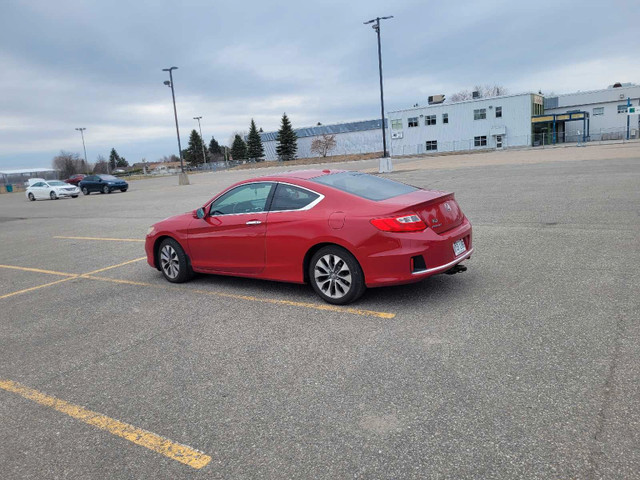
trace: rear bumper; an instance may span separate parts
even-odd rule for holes
[[[361,262],[365,276],[365,282],[368,287],[395,285],[418,282],[429,276],[446,272],[454,266],[471,257],[474,252],[472,241],[472,228],[470,222],[465,218],[462,224],[446,232],[438,234],[429,229],[422,232],[407,234],[392,234],[396,248],[378,252],[370,252],[365,260]],[[464,252],[456,256],[453,249],[453,243],[459,240],[463,240],[466,248]],[[421,256],[424,261],[424,267],[416,268],[412,262],[412,258]]]

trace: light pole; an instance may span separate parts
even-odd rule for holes
[[[201,122],[200,121],[203,117],[201,116],[197,116],[199,117],[194,117],[192,118],[198,121],[200,135],[202,143],[203,163],[204,164],[206,164],[206,156],[205,151],[204,140],[202,136],[201,126]]]
[[[179,185],[185,185],[189,184],[188,178],[184,170],[181,145],[180,139],[178,122],[176,105],[175,100],[174,83],[172,77],[172,71],[179,68],[174,66],[166,69],[162,69],[162,71],[169,72],[170,77],[170,81],[165,81],[164,84],[170,87],[172,92],[173,105],[177,136],[179,151],[179,155],[181,167],[181,172],[179,176]]]
[[[88,165],[88,162],[87,157],[85,144],[83,132],[87,129],[85,127],[81,127],[79,128],[75,128],[75,130],[80,131],[82,139],[84,153],[85,167],[85,169]]]
[[[382,69],[381,49],[380,26],[380,20],[395,18],[392,16],[388,16],[384,17],[377,17],[374,19],[364,22],[365,25],[372,24],[372,28],[376,31],[377,35],[379,70],[380,94],[381,102],[381,117],[382,125],[381,125],[383,141],[383,158],[380,162],[380,173],[388,171],[392,171],[392,164],[391,159],[387,159],[386,136],[385,118],[384,107],[383,82]]]

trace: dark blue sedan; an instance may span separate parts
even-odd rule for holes
[[[80,181],[78,185],[85,196],[88,195],[92,192],[110,193],[115,190],[119,190],[124,193],[128,188],[128,182],[111,175],[100,174],[98,175],[91,175],[87,176]]]

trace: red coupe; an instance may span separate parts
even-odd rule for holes
[[[346,304],[355,300],[369,287],[412,283],[438,273],[456,273],[467,269],[459,263],[473,254],[471,225],[458,206],[453,193],[421,189],[384,178],[357,172],[330,170],[304,170],[251,179],[233,185],[195,211],[165,219],[152,226],[146,238],[145,248],[149,265],[161,271],[168,281],[178,283],[186,281],[196,272],[249,277],[296,283],[310,283],[321,298],[332,304]]]
[[[82,174],[76,174],[63,181],[67,183],[78,186],[78,183],[85,178],[86,175]]]

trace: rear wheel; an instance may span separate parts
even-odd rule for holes
[[[312,256],[309,268],[309,279],[316,293],[324,300],[329,303],[341,305],[353,302],[363,294],[366,288],[364,281],[364,277],[361,267],[353,255],[344,248],[336,246],[328,246],[322,248]]]
[[[83,187],[82,189],[82,193],[85,195],[89,195],[90,192],[89,191],[87,187]]]
[[[50,195],[51,200],[56,200],[57,198],[57,197],[54,191],[52,191],[51,190]]]
[[[35,201],[36,200],[34,194],[30,192],[28,195],[28,199],[31,201]]]
[[[192,276],[193,272],[189,264],[187,256],[178,242],[170,238],[166,238],[161,244],[158,251],[159,259],[159,265],[164,276],[169,282],[176,283],[182,283],[188,281]]]

